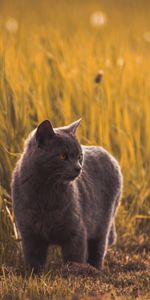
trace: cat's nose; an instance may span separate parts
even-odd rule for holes
[[[80,163],[79,162],[74,166],[76,171],[79,172],[80,172],[82,167]]]

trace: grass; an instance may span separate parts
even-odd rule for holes
[[[150,23],[149,14],[150,4],[146,1],[121,1],[117,0],[105,1],[70,1],[60,0],[59,4],[52,1],[7,1],[0,1],[1,16],[0,21],[0,156],[0,245],[1,285],[0,291],[5,299],[18,298],[22,299],[30,297],[35,298],[64,295],[68,296],[75,293],[79,288],[79,294],[99,293],[103,297],[123,297],[124,293],[126,298],[135,296],[148,297],[149,269],[148,246],[149,242],[150,214],[150,191],[149,187],[150,177],[150,142],[149,135],[150,113],[150,59],[149,55],[150,47]],[[118,246],[108,256],[104,273],[95,275],[87,275],[89,269],[85,270],[86,276],[80,275],[80,268],[84,270],[81,266],[77,270],[68,269],[68,276],[64,278],[63,266],[50,263],[49,273],[44,275],[40,278],[33,278],[25,279],[22,273],[22,263],[20,259],[20,249],[15,229],[11,202],[10,185],[11,174],[17,159],[22,151],[24,141],[30,131],[43,119],[49,118],[56,127],[70,122],[82,116],[82,125],[79,130],[79,139],[84,144],[93,144],[102,145],[114,155],[120,162],[124,178],[124,194],[117,218]],[[103,11],[107,23],[98,27],[91,24],[91,16],[98,11]],[[127,270],[128,263],[124,257],[129,256],[130,262],[140,267]],[[97,84],[95,79],[100,69],[104,72],[102,80]],[[137,247],[132,251],[132,246],[136,240]],[[118,262],[113,260],[115,254],[118,258]],[[135,253],[139,247],[141,252]],[[18,289],[21,284],[22,288]]]
[[[1,299],[21,299],[25,300],[30,299],[46,299],[44,300],[53,299],[70,299],[74,300],[83,299],[132,299],[136,298],[141,299],[150,299],[148,298],[150,291],[150,272],[149,249],[142,244],[137,249],[137,245],[125,247],[127,248],[118,247],[108,252],[106,261],[105,268],[102,272],[97,271],[96,269],[87,265],[83,266],[79,264],[63,265],[59,257],[53,261],[51,252],[51,261],[47,267],[47,271],[42,276],[33,278],[32,276],[26,277],[25,278],[24,271],[19,268],[2,266],[0,273],[1,277],[0,288],[0,293]]]

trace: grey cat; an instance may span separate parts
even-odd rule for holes
[[[11,186],[12,190],[13,206],[17,226],[21,236],[23,253],[27,270],[37,272],[41,271],[45,264],[49,245],[53,244],[61,246],[63,258],[65,262],[71,262],[88,263],[99,269],[102,268],[108,245],[114,243],[116,238],[115,223],[115,216],[122,192],[122,175],[117,161],[105,150],[101,147],[95,146],[81,146],[77,140],[75,135],[80,119],[70,125],[58,128],[53,128],[49,120],[45,120],[30,134],[26,142],[24,152],[19,160],[13,173]]]

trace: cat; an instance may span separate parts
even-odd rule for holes
[[[16,224],[21,236],[22,246],[26,270],[37,273],[43,270],[46,262],[47,252],[49,245],[55,244],[61,247],[64,262],[71,262],[88,263],[99,269],[103,267],[105,255],[109,244],[113,244],[116,239],[115,220],[116,210],[119,204],[122,193],[122,176],[118,162],[105,150],[101,147],[97,146],[84,146],[79,143],[76,137],[76,130],[80,123],[80,119],[67,126],[54,128],[49,120],[45,120],[33,131],[30,134],[25,144],[24,151],[16,165],[12,177],[11,188],[12,192],[13,206]]]

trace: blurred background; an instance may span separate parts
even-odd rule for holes
[[[16,161],[23,149],[23,144],[29,132],[42,120],[49,118],[55,127],[64,125],[82,117],[82,125],[77,133],[81,143],[90,145],[95,144],[103,146],[119,160],[124,177],[124,192],[122,202],[118,212],[117,223],[120,243],[126,243],[138,238],[139,243],[148,238],[150,224],[150,108],[150,2],[145,0],[98,0],[75,0],[59,0],[27,1],[17,0],[9,1],[0,0],[0,250],[2,254],[0,260],[10,260],[17,247],[16,235],[11,201],[10,188],[11,174]]]

